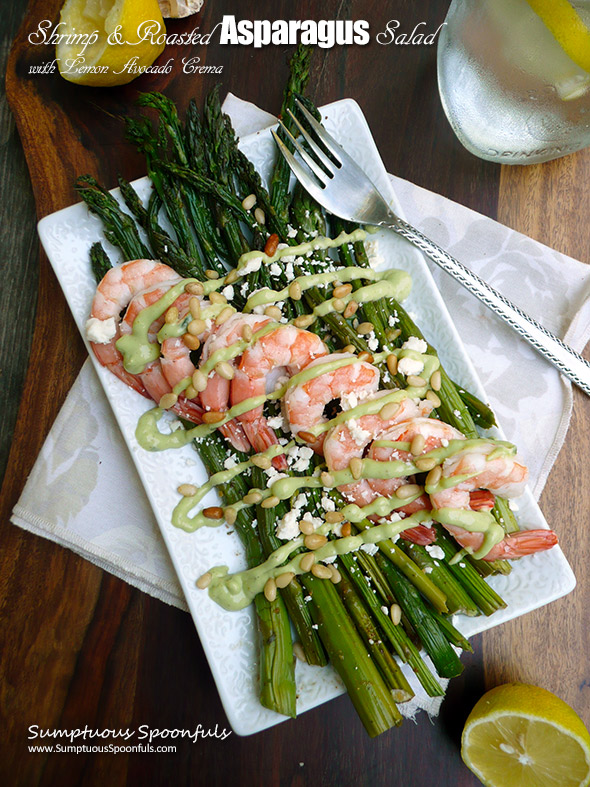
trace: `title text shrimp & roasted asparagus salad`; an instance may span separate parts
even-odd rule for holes
[[[372,266],[368,233],[327,214],[298,186],[291,190],[289,166],[278,156],[268,190],[240,148],[215,90],[207,97],[203,118],[192,101],[182,124],[173,103],[160,94],[143,94],[139,103],[156,113],[127,123],[127,136],[145,156],[153,190],[146,206],[128,182],[119,182],[127,210],[89,176],[80,177],[76,188],[91,210],[103,220],[105,238],[120,249],[125,262],[114,267],[100,243],[93,246],[90,257],[98,283],[86,334],[99,361],[134,390],[157,403],[139,419],[136,435],[143,450],[165,451],[193,444],[211,476],[207,483],[197,488],[188,473],[179,482],[173,525],[190,532],[227,523],[237,530],[246,550],[248,569],[234,574],[214,565],[194,582],[228,611],[254,604],[260,636],[260,701],[283,715],[296,715],[294,655],[316,666],[331,663],[339,673],[370,736],[402,722],[398,705],[414,694],[399,664],[408,663],[429,696],[443,694],[437,676],[451,678],[463,670],[457,652],[471,647],[452,622],[452,614],[489,615],[506,605],[484,578],[511,569],[508,560],[553,547],[558,541],[552,530],[520,530],[507,499],[521,495],[528,473],[512,444],[479,433],[495,424],[489,408],[451,380],[402,303],[411,290],[411,276],[394,266],[378,273]],[[287,126],[296,95],[319,120],[315,106],[301,95],[308,79],[310,50],[300,47],[293,56],[281,114]],[[199,502],[216,487],[224,504],[200,508]],[[173,430],[159,428],[165,410],[179,416]]]

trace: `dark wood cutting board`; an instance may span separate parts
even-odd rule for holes
[[[250,739],[180,743],[176,755],[34,754],[27,753],[27,728],[136,728],[141,724],[171,729],[228,727],[206,661],[189,616],[140,593],[63,548],[10,526],[8,518],[48,431],[85,358],[84,348],[49,264],[41,252],[37,309],[28,368],[1,497],[0,618],[2,649],[0,700],[5,739],[0,757],[0,777],[5,785],[127,784],[261,783],[303,785],[313,780],[326,784],[476,785],[459,760],[458,742],[464,718],[486,685],[509,679],[531,681],[552,689],[589,718],[590,677],[587,599],[590,595],[589,534],[567,531],[568,520],[587,524],[590,505],[590,475],[585,447],[590,425],[589,400],[577,395],[572,429],[543,498],[545,514],[558,528],[579,580],[577,595],[474,639],[475,656],[465,657],[466,674],[453,682],[439,720],[432,726],[425,717],[369,742],[346,697]],[[589,153],[584,152],[544,167],[502,169],[469,156],[455,140],[441,110],[436,89],[435,47],[380,47],[374,44],[316,52],[310,90],[320,104],[350,95],[361,103],[388,169],[584,259],[590,247]],[[39,218],[77,201],[72,185],[78,174],[90,173],[111,188],[118,172],[128,179],[144,175],[141,160],[123,140],[121,115],[135,113],[134,100],[140,90],[160,90],[176,100],[182,110],[192,96],[199,102],[215,82],[271,111],[278,111],[286,71],[286,47],[168,47],[163,57],[176,59],[172,74],[143,77],[122,88],[89,89],[69,84],[57,74],[30,74],[30,68],[52,58],[50,47],[30,45],[27,38],[42,19],[56,20],[62,0],[32,1],[12,49],[7,70],[7,92],[25,152]],[[401,0],[390,3],[343,0],[323,3],[258,0],[255,15],[261,19],[314,18],[360,18],[370,20],[373,36],[393,17],[410,29],[417,22],[415,5]],[[225,12],[248,16],[241,3],[208,0],[200,16],[170,23],[169,31],[210,30]],[[223,75],[183,75],[180,58],[198,54],[203,64],[223,65]],[[448,3],[440,0],[422,3],[419,17],[433,30],[442,22]]]

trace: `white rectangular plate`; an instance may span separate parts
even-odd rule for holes
[[[252,609],[227,613],[194,586],[197,578],[213,565],[227,564],[232,572],[246,567],[238,536],[225,526],[188,534],[170,525],[172,511],[178,499],[177,486],[183,482],[202,484],[208,477],[193,448],[151,454],[138,446],[134,433],[139,416],[153,405],[126,386],[96,362],[95,356],[90,353],[147,493],[183,589],[231,726],[238,735],[250,735],[282,721],[286,718],[262,707],[258,701],[256,641]],[[413,279],[413,292],[406,305],[427,337],[439,351],[441,360],[453,378],[485,400],[485,395],[420,252],[390,231],[381,231],[370,238],[377,241],[385,265],[409,270]],[[40,239],[58,278],[85,342],[84,331],[96,285],[89,266],[89,246],[101,239],[113,259],[117,254],[104,239],[101,222],[80,203],[48,216],[39,222]],[[490,582],[507,602],[507,608],[488,618],[457,617],[458,627],[467,637],[546,604],[573,590],[575,578],[559,547],[515,563],[511,575],[494,577]],[[323,108],[326,127],[369,175],[399,215],[403,216],[362,112],[353,100],[343,100]],[[333,669],[312,667],[298,662],[297,671],[299,714],[342,693],[344,689]],[[276,152],[269,129],[244,138],[240,146],[265,178],[269,176]],[[519,501],[519,519],[526,528],[547,528],[547,523],[529,491]],[[149,195],[150,183],[146,177],[134,184],[143,199]],[[120,199],[118,189],[112,193]]]

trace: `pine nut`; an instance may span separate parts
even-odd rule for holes
[[[436,466],[436,461],[433,457],[424,456],[416,459],[414,463],[419,470],[424,472],[429,471]]]
[[[425,398],[433,404],[434,408],[440,407],[441,401],[438,395],[434,391],[428,390]]]
[[[402,611],[399,605],[395,603],[391,605],[390,612],[390,616],[393,624],[397,626],[401,620]]]
[[[226,306],[218,315],[215,320],[216,325],[221,325],[225,323],[232,315],[236,311],[230,306]]]
[[[277,586],[275,581],[271,576],[265,584],[263,592],[266,599],[270,602],[275,601],[277,596]]]
[[[349,282],[335,287],[332,294],[334,298],[343,298],[352,292],[352,286]]]
[[[362,477],[363,464],[362,460],[358,457],[353,457],[350,461],[349,467],[353,476],[354,480],[358,480]]]
[[[302,571],[306,572],[310,570],[315,563],[315,556],[311,551],[302,556],[299,564]]]
[[[198,318],[192,320],[188,325],[187,329],[188,333],[194,336],[198,336],[205,332],[206,327],[205,320]]]
[[[280,503],[280,499],[276,495],[272,495],[260,502],[261,508],[268,509],[276,507]]]
[[[364,351],[360,353],[359,353],[358,357],[360,361],[365,362],[372,364],[374,360],[373,356],[370,352]]]
[[[198,492],[197,487],[191,484],[186,483],[178,486],[177,490],[179,494],[185,497],[189,497],[193,496]]]
[[[208,507],[204,509],[202,513],[206,518],[211,519],[218,520],[222,519],[224,515],[223,510],[220,506],[214,506],[212,507]]]
[[[238,280],[239,276],[237,269],[232,269],[225,277],[224,282],[227,286],[234,283]]]
[[[249,505],[252,504],[258,504],[262,499],[262,495],[260,491],[256,490],[252,490],[247,494],[243,497],[243,502]]]
[[[419,494],[422,491],[420,486],[416,484],[406,484],[399,487],[395,492],[396,497],[400,499],[409,499],[409,498]]]
[[[216,271],[211,269],[209,269],[205,271],[205,275],[207,279],[211,280],[215,280],[219,278],[220,274]]]
[[[248,325],[244,325],[242,329],[242,339],[247,342],[251,341],[253,337],[253,332],[252,327]]]
[[[200,317],[201,311],[201,303],[200,299],[193,295],[189,300],[189,309],[192,317],[196,319]]]
[[[205,572],[196,582],[196,586],[200,589],[206,589],[210,584],[212,580],[213,576],[210,572]]]
[[[299,523],[299,531],[305,535],[310,535],[314,533],[314,527],[313,523],[307,520],[301,520]]]
[[[197,391],[200,392],[204,391],[207,386],[207,376],[201,371],[197,369],[193,372],[192,377],[192,384]]]
[[[369,322],[362,322],[357,329],[357,333],[360,335],[367,335],[373,332],[374,328],[373,324]]]
[[[264,249],[264,252],[267,256],[272,257],[275,255],[279,242],[279,238],[276,233],[271,234],[266,242]],[[265,223],[263,221],[259,223]]]
[[[331,576],[330,578],[332,582],[332,583],[337,584],[342,580],[342,578],[341,574],[335,566],[331,565],[329,567],[331,572]]]
[[[229,506],[224,509],[224,517],[226,521],[229,525],[233,525],[237,518],[237,513],[238,513],[236,509],[230,506]]]
[[[299,642],[293,642],[293,653],[298,660],[304,663],[307,663],[307,659],[306,659],[304,650],[302,646]]]
[[[331,579],[332,573],[328,566],[317,563],[311,567],[311,573],[315,576],[320,579]]]
[[[341,536],[346,538],[350,536],[352,531],[352,527],[350,522],[345,522],[342,524],[341,531]]]
[[[242,202],[242,207],[247,211],[251,210],[255,205],[257,201],[256,195],[252,193],[245,198]]]
[[[414,456],[419,456],[423,452],[426,442],[424,436],[421,434],[416,434],[413,438],[411,442],[410,449],[410,453]]]
[[[426,380],[420,376],[414,375],[409,375],[406,379],[408,386],[420,388],[418,387],[424,387],[426,384]]]
[[[302,296],[302,289],[300,283],[297,281],[293,281],[290,285],[288,291],[290,298],[294,300],[301,300]]]
[[[440,466],[436,466],[429,472],[425,480],[425,485],[429,487],[435,486],[440,480],[442,476],[442,470]]]
[[[430,380],[430,384],[431,388],[435,391],[439,391],[442,383],[440,370],[435,370],[431,376]]]
[[[293,572],[285,572],[277,577],[275,580],[276,586],[281,589],[287,587],[293,579],[295,575]]]
[[[201,343],[198,337],[187,333],[185,333],[182,337],[183,342],[191,351],[198,350]]]
[[[397,375],[398,360],[397,356],[391,352],[387,357],[386,360],[387,367],[389,371],[392,375]]]
[[[227,380],[232,380],[235,373],[234,369],[231,364],[226,361],[221,361],[215,365],[215,371],[223,378]]]
[[[360,305],[356,301],[352,300],[348,302],[342,315],[347,319],[353,316],[357,311]]]
[[[202,418],[203,422],[207,424],[214,424],[224,420],[225,415],[221,412],[215,411],[204,412]]]
[[[257,207],[254,212],[254,216],[256,221],[259,225],[265,225],[266,220],[264,211],[261,208]]]
[[[179,318],[178,307],[172,306],[166,311],[165,318],[165,324],[172,324],[177,322]]]
[[[346,307],[346,302],[343,300],[339,298],[335,298],[332,302],[332,306],[334,311],[335,311],[339,313],[345,312],[344,311]]]
[[[344,347],[342,351],[343,352],[354,354],[356,353],[357,349],[354,345],[350,344]]]
[[[178,399],[177,395],[173,393],[166,393],[160,398],[159,403],[159,407],[163,409],[169,409],[173,407],[177,403]]]
[[[395,341],[401,334],[401,329],[397,328],[398,329],[390,329],[386,331],[386,335],[389,340],[391,341]]]
[[[265,308],[264,314],[273,320],[277,322],[281,320],[282,316],[283,316],[280,308],[275,305],[270,305]]]
[[[189,384],[185,390],[185,397],[190,400],[195,399],[198,395],[199,392],[196,390],[192,384]]]
[[[190,282],[184,288],[186,293],[197,296],[204,296],[204,288],[202,282]]]
[[[324,515],[325,521],[330,524],[335,524],[344,521],[344,516],[341,512],[337,511],[327,511]]]
[[[320,476],[321,483],[325,487],[330,487],[334,486],[335,482],[334,478],[331,474],[326,471],[323,471]]]
[[[323,535],[317,533],[313,533],[308,535],[304,538],[304,544],[306,548],[313,551],[322,547],[327,543],[328,539]]]
[[[227,304],[227,298],[222,294],[216,291],[212,291],[209,295],[209,299],[210,303],[215,304]]]
[[[306,431],[300,431],[297,433],[297,437],[307,443],[312,443],[316,442],[317,437],[310,432]]]
[[[396,415],[400,407],[399,403],[395,402],[389,402],[383,406],[379,412],[380,418],[385,421],[393,419]]]
[[[293,320],[293,325],[298,328],[305,329],[309,327],[315,320],[315,315],[300,315]]]

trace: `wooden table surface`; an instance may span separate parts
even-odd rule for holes
[[[65,549],[9,525],[9,516],[45,437],[84,359],[84,350],[60,290],[35,238],[35,207],[23,156],[6,102],[1,103],[2,123],[3,284],[0,293],[2,466],[0,586],[1,710],[0,778],[5,785],[159,785],[180,784],[303,785],[308,783],[463,787],[478,783],[459,760],[459,734],[470,708],[486,688],[508,680],[533,682],[559,694],[590,723],[590,577],[588,519],[590,508],[590,464],[587,460],[587,436],[590,432],[590,399],[575,391],[573,417],[566,441],[540,502],[578,576],[577,590],[560,601],[473,639],[474,655],[464,658],[465,673],[452,682],[439,718],[432,724],[425,715],[372,741],[366,736],[346,696],[254,737],[179,743],[176,755],[111,754],[49,755],[27,753],[27,727],[33,723],[46,728],[127,728],[145,724],[159,728],[227,727],[227,722],[190,617],[126,585]],[[464,151],[451,132],[440,105],[436,80],[436,47],[381,46],[371,45],[317,50],[310,89],[318,104],[349,96],[361,103],[388,170],[466,205],[583,261],[590,261],[590,149],[546,165],[512,169],[480,161]],[[225,67],[222,75],[145,77],[122,89],[90,90],[67,84],[57,75],[27,75],[28,65],[49,56],[25,42],[41,18],[57,18],[58,0],[32,3],[7,65],[7,91],[17,117],[39,217],[76,201],[71,185],[76,174],[90,171],[111,187],[118,171],[129,179],[143,174],[140,161],[123,141],[116,114],[128,111],[138,90],[161,89],[184,106],[192,95],[199,102],[215,82],[271,111],[277,111],[286,74],[286,47],[194,47],[204,62]],[[443,21],[449,0],[419,3],[343,0],[322,3],[321,18],[367,18],[373,37],[392,18],[408,31],[421,20],[433,31]],[[311,0],[257,0],[256,18],[320,18]],[[201,17],[170,25],[170,30],[211,29],[226,11],[240,14],[242,3],[209,0]],[[3,61],[24,15],[19,5],[1,0]],[[170,47],[170,53],[180,60],[191,48]]]

